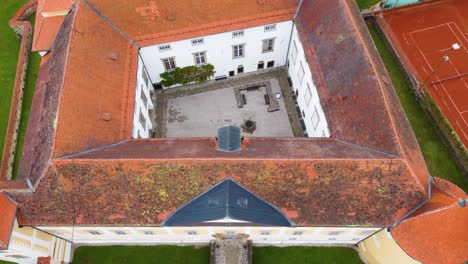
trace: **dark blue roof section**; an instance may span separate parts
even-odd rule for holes
[[[226,218],[241,221],[249,222],[254,225],[277,226],[293,226],[293,223],[284,215],[282,211],[254,194],[233,180],[228,178],[215,185],[208,190],[173,212],[162,224],[162,226],[185,226],[206,225],[206,221],[220,220]],[[221,224],[230,225],[229,220],[220,222]]]
[[[222,127],[218,129],[218,150],[223,151],[229,152],[240,151],[241,149],[241,131],[240,127],[231,125],[229,126]]]

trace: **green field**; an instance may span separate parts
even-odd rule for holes
[[[11,99],[12,95],[19,52],[20,40],[9,26],[8,21],[22,5],[26,3],[26,0],[2,0],[0,7],[0,40],[0,81],[3,85],[0,88],[0,161],[2,157],[10,109]],[[40,55],[36,53],[31,55],[28,67],[23,100],[23,109],[21,116],[19,129],[17,150],[16,151],[13,178],[15,178],[20,158],[30,110],[36,82],[37,74],[40,63]],[[29,21],[34,22],[34,15]]]
[[[210,251],[208,247],[204,247],[198,248],[194,247],[160,246],[106,246],[102,247],[81,247],[76,250],[74,255],[73,264],[91,264],[95,263],[104,264],[133,263],[137,264],[142,263],[156,263],[160,264],[169,263],[195,263],[209,263]],[[296,264],[309,263],[307,264],[322,263],[332,264],[334,263],[359,264],[363,263],[360,259],[358,253],[354,250],[350,248],[324,247],[286,247],[282,248],[276,247],[260,247],[254,248],[253,259],[253,263],[258,264]]]
[[[385,45],[385,43],[378,33],[374,25],[368,25],[369,30],[387,70],[391,78],[405,112],[410,122],[419,144],[421,148],[429,170],[431,175],[446,179],[456,184],[466,191],[468,191],[468,180],[464,177],[462,172],[457,166],[447,146],[442,141],[438,134],[434,125],[419,104],[415,96],[411,90],[411,85],[405,77],[397,62]]]

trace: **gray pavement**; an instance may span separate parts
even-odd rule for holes
[[[283,98],[279,99],[280,111],[268,112],[264,97],[265,92],[264,88],[252,91],[242,91],[246,96],[247,104],[242,108],[238,108],[234,91],[235,86],[226,88],[208,91],[179,97],[171,98],[167,100],[166,116],[165,120],[166,124],[166,137],[211,137],[215,136],[219,127],[227,125],[241,125],[245,120],[250,119],[257,123],[257,128],[252,134],[248,133],[242,133],[248,137],[292,137],[293,134],[288,115]],[[282,93],[277,79],[269,79],[273,93]]]

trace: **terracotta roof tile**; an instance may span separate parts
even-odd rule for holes
[[[215,152],[213,139],[186,139],[130,140],[132,124],[135,88],[137,49],[81,0],[67,17],[54,50],[44,61],[29,123],[20,171],[20,179],[33,178],[34,193],[11,193],[20,202],[19,221],[26,225],[158,225],[165,215],[229,175],[253,192],[290,214],[298,225],[341,225],[388,226],[424,200],[428,174],[417,143],[370,39],[354,1],[304,1],[297,23],[307,54],[307,59],[316,77],[324,106],[335,139],[249,139],[244,143],[245,149],[238,154]],[[169,2],[160,0],[114,1],[94,1],[90,2],[124,32],[132,37],[151,36],[158,34],[156,41],[227,29],[290,18],[298,1],[266,0],[263,5],[257,5],[257,1],[205,1],[202,9],[191,8],[192,2],[182,1]],[[110,121],[99,120],[101,114],[111,115]],[[75,220],[71,208],[75,206],[78,213]],[[209,8],[213,4],[217,4],[218,12]],[[35,183],[45,172],[40,184]],[[171,5],[177,12],[172,15]],[[149,9],[137,9],[147,5]]]
[[[20,165],[19,174],[18,179],[30,179],[34,185],[48,165],[52,156],[55,131],[54,125],[56,121],[59,101],[61,91],[66,67],[69,42],[69,37],[71,30],[74,17],[74,13],[70,13],[66,18],[53,52],[49,54],[42,60],[38,76],[30,113]]]
[[[127,124],[128,101],[133,98],[130,91],[135,89],[135,84],[131,82],[132,75],[136,75],[136,49],[121,35],[105,22],[85,4],[80,1],[77,5],[76,16],[71,32],[67,66],[61,97],[56,132],[54,156],[57,157],[117,142],[131,137],[131,125]],[[98,118],[101,113],[107,113],[111,116],[109,121]]]
[[[391,230],[392,235],[401,247],[412,257],[417,260],[427,264],[462,263],[468,260],[468,230],[467,226],[468,220],[468,206],[462,207],[457,203],[462,199],[468,199],[468,195],[462,190],[455,185],[442,179],[437,178],[433,188],[433,195],[430,201],[418,210],[394,229]]]
[[[309,64],[313,73],[330,129],[332,137],[378,150],[400,156],[407,160],[413,175],[422,188],[427,188],[429,174],[418,144],[389,78],[370,37],[364,22],[353,0],[338,1],[322,0],[305,0],[301,8],[296,22]]]
[[[292,19],[298,4],[299,0],[268,0],[264,1],[244,0],[231,1],[221,0],[174,1],[154,0],[114,1],[110,0],[89,0],[90,3],[121,30],[135,40],[146,40],[146,45],[152,41],[159,42],[158,37],[162,35],[172,35],[164,41],[172,41],[183,38],[188,31],[197,31],[198,36],[223,32],[227,28],[240,29],[262,24],[267,20],[273,23]]]
[[[292,219],[298,226],[344,226],[348,225],[371,226],[388,226],[424,200],[425,195],[413,181],[402,160],[368,160],[364,159],[354,160],[247,160],[162,160],[135,159],[131,160],[58,160],[54,162],[55,167],[48,172],[33,194],[11,193],[20,204],[20,222],[24,225],[155,225],[159,225],[163,219],[158,218],[189,201],[226,177],[230,177],[251,191],[274,205],[287,211],[296,211],[298,216]],[[76,219],[72,216],[76,211]]]
[[[32,51],[46,51],[50,50],[54,42],[66,16],[66,12],[71,8],[74,1],[70,0],[39,0],[36,12],[36,19],[33,39],[32,46]]]
[[[65,16],[43,17],[40,13],[36,17],[36,24],[33,38],[32,51],[46,51],[50,50],[52,46],[63,23]]]
[[[217,151],[214,138],[209,138],[203,139],[185,138],[183,139],[137,139],[123,142],[94,150],[72,155],[67,158],[100,160],[109,159],[187,159],[191,160],[198,159],[223,159],[227,158],[236,159],[294,159],[298,160],[303,159],[340,159],[344,160],[349,159],[399,159],[398,157],[333,139],[320,139],[268,138],[247,138],[243,143],[243,151],[231,153]]]
[[[13,230],[13,226],[16,215],[16,210],[17,206],[16,203],[11,200],[4,193],[0,193],[0,246],[0,250],[4,250],[8,248],[9,243],[12,230]]]

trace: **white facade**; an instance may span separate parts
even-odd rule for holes
[[[248,234],[253,243],[259,245],[282,245],[286,246],[301,245],[343,244],[354,245],[380,230],[381,228],[322,227],[260,227],[256,226],[250,227],[234,227],[212,226],[184,227],[73,227],[53,227],[41,226],[37,228],[80,244],[140,244],[144,245],[151,244],[207,244],[213,239],[213,235],[217,233],[232,234],[236,234],[241,233]]]
[[[288,72],[293,84],[293,88],[297,96],[297,102],[301,110],[303,119],[306,127],[306,131],[309,137],[331,137],[325,115],[321,106],[320,101],[311,71],[307,62],[302,44],[300,40],[298,32],[295,26],[294,26],[288,57],[289,63]]]
[[[140,57],[138,59],[138,66],[136,86],[135,103],[134,115],[133,122],[133,138],[147,138],[151,137],[150,131],[153,127],[149,114],[149,110],[154,108],[151,98],[150,92],[153,88],[152,83],[147,73],[143,63]]]
[[[139,51],[154,83],[158,83],[161,81],[160,74],[166,71],[162,60],[168,58],[174,58],[176,67],[183,67],[195,65],[194,53],[206,52],[206,62],[213,65],[215,70],[215,77],[223,76],[229,76],[229,71],[234,71],[237,76],[239,67],[243,66],[243,72],[252,72],[258,70],[258,65],[262,60],[266,69],[268,62],[274,61],[273,67],[284,66],[286,63],[287,53],[293,21],[277,23],[274,27],[268,25],[243,29],[243,35],[239,30],[232,32],[227,32],[184,40],[145,47]],[[243,56],[239,58],[234,58],[233,47],[234,46],[243,44],[245,48]],[[262,52],[263,44],[263,40],[274,39],[273,51]]]
[[[0,260],[8,261],[23,264],[33,264],[37,263],[37,257],[51,257],[51,263],[61,263],[61,261],[69,261],[71,256],[71,243],[67,241],[51,235],[40,230],[30,227],[19,227],[17,222],[15,219],[13,230],[10,238],[9,245],[7,250],[0,250]]]
[[[142,89],[149,95],[148,89],[143,78],[143,68],[153,83],[161,82],[160,74],[164,72],[169,68],[192,66],[201,62],[212,64],[215,70],[215,77],[229,76],[235,74],[253,72],[263,68],[285,66],[288,62],[288,72],[293,84],[293,89],[297,95],[297,103],[301,111],[303,121],[306,128],[306,132],[309,137],[330,137],[330,133],[324,112],[322,108],[313,77],[306,59],[303,47],[296,28],[292,21],[278,23],[217,34],[145,47],[140,50],[137,87],[133,138],[150,138],[149,130],[153,128],[151,122],[146,122],[146,128],[142,123],[142,119],[150,120],[146,110],[154,107],[148,102],[146,109],[140,95]]]

